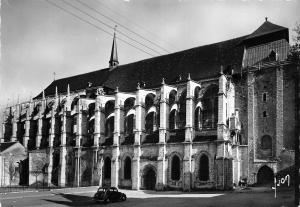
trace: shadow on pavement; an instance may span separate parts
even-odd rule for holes
[[[95,206],[100,204],[95,202],[94,202],[90,196],[86,196],[70,194],[69,194],[60,193],[56,195],[63,197],[61,198],[65,198],[61,200],[58,200],[44,199],[45,201],[54,203],[67,206]],[[67,199],[68,201],[64,200]]]
[[[55,200],[48,199],[44,199],[45,201],[54,203],[59,205],[70,206],[112,206],[112,207],[116,206],[120,207],[124,206],[141,207],[147,207],[151,206],[160,207],[172,206],[189,207],[193,206],[216,207],[220,206],[241,207],[239,206],[248,207],[259,207],[276,206],[280,207],[282,206],[286,207],[293,206],[293,195],[289,192],[285,192],[279,193],[277,198],[275,200],[272,191],[267,193],[258,193],[226,194],[218,196],[206,197],[201,197],[201,195],[193,197],[183,197],[180,195],[171,198],[160,194],[161,197],[137,198],[127,198],[126,202],[107,203],[109,204],[99,203],[95,203],[90,196],[86,196],[70,194],[62,194],[64,193],[57,194],[59,198],[56,197]]]

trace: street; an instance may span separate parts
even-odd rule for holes
[[[97,188],[98,187],[85,187],[87,188],[61,189],[51,191],[35,192],[26,192],[2,194],[0,199],[2,206],[0,207],[35,206],[53,207],[56,206],[103,206],[101,205],[110,206],[139,206],[143,207],[154,206],[156,207],[169,205],[173,207],[180,206],[203,206],[212,207],[223,206],[232,207],[251,206],[255,207],[260,206],[266,207],[271,206],[286,207],[293,206],[293,191],[288,191],[278,192],[276,200],[274,197],[274,193],[269,190],[263,190],[257,191],[257,190],[233,192],[225,191],[203,192],[197,192],[185,193],[177,191],[158,192],[154,191],[145,191],[119,190],[127,194],[127,199],[125,202],[121,202],[105,204],[101,203],[97,204],[91,199]]]

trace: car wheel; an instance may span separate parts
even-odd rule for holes
[[[123,195],[122,195],[121,199],[122,201],[126,201],[127,198],[125,194]]]
[[[109,203],[110,199],[109,201],[109,198],[108,198],[104,200],[104,203]]]

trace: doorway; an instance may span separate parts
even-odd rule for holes
[[[155,171],[151,168],[149,168],[146,172],[144,176],[144,185],[146,190],[155,190],[156,180],[156,175]]]
[[[274,181],[274,175],[273,171],[270,167],[266,166],[261,167],[258,171],[257,178],[257,184],[261,185],[265,185],[272,184]]]

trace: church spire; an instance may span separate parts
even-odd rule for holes
[[[117,51],[116,36],[116,32],[117,24],[114,29],[113,43],[112,46],[111,54],[109,64],[110,71],[111,70],[118,66],[119,63],[118,58]]]

